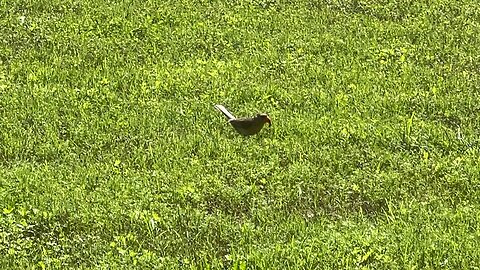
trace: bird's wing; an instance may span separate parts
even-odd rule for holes
[[[256,124],[254,120],[249,118],[238,118],[236,119],[228,121],[233,125],[238,128],[245,129],[250,129]]]
[[[235,119],[235,115],[234,117],[223,105],[216,104],[218,105],[213,106],[220,111],[230,120],[231,120]]]
[[[236,130],[243,135],[253,135],[259,132],[262,128],[264,124],[264,122],[263,121],[259,121],[259,119],[253,118],[238,118],[233,120],[229,120],[229,121]]]

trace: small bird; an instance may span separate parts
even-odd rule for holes
[[[253,135],[258,133],[263,127],[266,122],[271,126],[271,120],[268,115],[264,113],[258,114],[254,117],[250,118],[237,118],[230,113],[223,105],[217,105],[213,106],[223,113],[227,117],[228,121],[234,128],[237,132],[245,136]]]

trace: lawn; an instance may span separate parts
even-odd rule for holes
[[[477,0],[318,0],[304,1],[264,0],[214,1],[0,0],[0,269],[117,269],[479,269],[480,261],[480,11]],[[212,106],[222,103],[237,116],[252,116],[262,111],[269,114],[273,124],[254,136],[244,137],[238,134]]]

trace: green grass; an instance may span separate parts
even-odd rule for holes
[[[48,268],[269,269],[474,269],[480,268],[480,139],[480,27],[480,6],[475,0],[393,1],[380,0],[254,1],[204,1],[0,0],[0,269]],[[241,138],[212,106],[220,102],[240,117],[267,111],[274,123],[255,137]]]

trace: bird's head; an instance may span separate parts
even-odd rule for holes
[[[261,114],[257,114],[256,118],[261,119],[264,123],[268,123],[270,127],[271,125],[271,120],[269,116],[267,114],[263,113]]]

